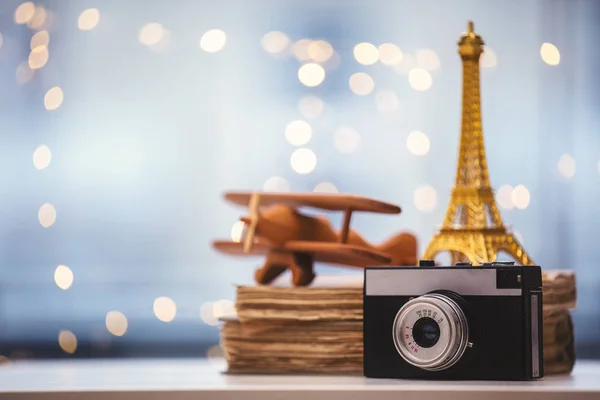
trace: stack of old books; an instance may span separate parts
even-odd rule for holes
[[[362,373],[362,276],[350,277],[334,276],[318,276],[310,287],[290,287],[286,284],[267,286],[237,286],[236,310],[238,319],[224,321],[221,330],[221,345],[228,363],[228,373]]]
[[[544,274],[543,285],[543,302],[544,324],[543,328],[545,372],[547,374],[565,373],[571,371],[575,362],[574,337],[572,321],[570,311],[576,307],[576,295],[575,274],[569,271],[552,271]]]
[[[221,328],[221,344],[227,360],[229,373],[300,373],[361,374],[363,353],[362,344],[362,277],[320,276],[311,287],[301,288],[283,285],[263,286],[238,286],[236,302],[237,317],[225,320]],[[552,272],[544,275],[544,346],[546,374],[569,372],[574,364],[573,328],[569,310],[574,308],[576,296],[574,274],[567,272]]]

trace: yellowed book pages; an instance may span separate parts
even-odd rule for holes
[[[336,320],[362,320],[362,275],[354,276],[341,276],[335,275],[318,277],[314,285],[307,287],[292,287],[285,281],[272,286],[238,286],[236,292],[236,308],[237,314],[242,321],[267,319],[299,321]],[[575,274],[570,271],[551,271],[543,274],[544,313],[550,315],[556,311],[576,308],[576,297]]]
[[[233,373],[315,373],[336,374],[362,373],[363,352],[362,343],[362,323],[355,321],[339,322],[321,321],[317,322],[281,323],[266,321],[247,323],[231,320],[224,323],[221,329],[221,342],[228,364],[228,372]],[[544,351],[546,374],[566,373],[572,370],[575,360],[570,314],[565,311],[562,315],[562,319],[556,323],[544,325]]]

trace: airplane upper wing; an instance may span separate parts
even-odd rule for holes
[[[284,246],[276,249],[290,252],[309,253],[313,255],[314,261],[335,264],[354,266],[371,266],[388,265],[392,260],[384,253],[359,246],[339,243],[325,242],[293,241],[288,241]],[[219,251],[232,255],[246,256],[249,255],[265,255],[273,247],[263,242],[255,242],[250,253],[244,253],[242,243],[227,241],[213,241],[213,247]]]
[[[309,207],[333,211],[344,211],[348,210],[390,214],[398,214],[402,211],[399,206],[389,203],[361,196],[344,194],[310,193],[302,193],[238,192],[229,192],[225,194],[225,199],[235,204],[247,207],[253,194],[260,194],[260,206],[266,206],[274,204],[287,204],[296,207]]]

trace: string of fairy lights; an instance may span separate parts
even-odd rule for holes
[[[263,49],[276,60],[291,57],[297,58],[299,65],[296,78],[309,90],[324,83],[329,73],[339,67],[341,60],[335,48],[325,40],[304,38],[294,40],[282,31],[271,31],[259,39]],[[355,44],[353,48],[354,61],[366,67],[380,63],[407,79],[412,89],[421,92],[429,90],[434,84],[432,72],[442,67],[435,50],[422,49],[410,55],[394,43],[373,44],[364,42]],[[37,72],[46,66],[49,58],[50,28],[54,22],[54,14],[41,5],[26,1],[17,7],[14,14],[14,23],[27,26],[32,32],[28,59],[19,64],[16,71],[16,80],[21,86],[32,80]],[[326,105],[318,96],[308,93],[299,99],[297,107],[303,118],[290,121],[281,131],[287,141],[295,147],[290,156],[290,167],[298,174],[310,174],[316,167],[318,160],[316,153],[307,146],[313,135],[312,121],[320,118]],[[371,96],[379,112],[383,114],[397,113],[401,106],[395,91],[386,89],[376,90],[375,80],[368,72],[358,72],[351,75],[348,81],[348,89],[357,96]],[[158,22],[151,22],[139,28],[137,40],[140,44],[157,53],[164,53],[174,41],[173,33]],[[526,209],[530,202],[530,193],[525,185],[501,185],[496,194],[498,204],[505,209]],[[360,146],[361,135],[353,126],[344,125],[336,129],[332,136],[334,148],[341,153],[351,154]],[[232,313],[235,307],[229,299],[201,304],[199,317],[208,325],[217,325],[219,317]],[[220,53],[227,45],[227,33],[220,29],[209,29],[198,40],[198,50],[210,53]],[[407,135],[406,147],[414,156],[423,157],[428,154],[432,142],[425,132],[413,131]],[[152,310],[158,320],[167,323],[173,321],[177,314],[177,304],[171,298],[163,296],[155,299]],[[415,190],[413,198],[417,210],[429,212],[436,208],[436,191],[432,186],[424,185]],[[121,311],[111,310],[106,313],[105,327],[113,336],[124,336],[128,329],[128,319]],[[82,31],[90,31],[102,23],[101,12],[96,8],[81,10],[77,21],[71,21]],[[41,100],[48,112],[59,109],[65,100],[65,94],[60,86],[51,86]],[[54,281],[58,288],[69,291],[76,277],[67,265],[58,265],[54,271]],[[57,211],[51,203],[45,203],[38,208],[38,221],[43,228],[51,228],[57,221]],[[33,164],[38,171],[50,167],[52,157],[51,149],[46,145],[41,145],[33,151]],[[543,43],[540,48],[541,60],[552,67],[560,64],[560,52],[552,43]],[[557,166],[559,174],[563,179],[571,179],[575,173],[575,160],[569,153],[559,158]],[[72,331],[60,330],[58,337],[59,345],[67,354],[77,351],[77,338]],[[263,190],[284,192],[292,190],[290,183],[280,176],[273,176],[264,183]],[[499,59],[492,48],[487,47],[481,62],[482,68],[496,68]],[[336,193],[338,189],[333,182],[321,182],[313,188],[315,192]],[[243,223],[237,221],[231,229],[232,240],[241,241]],[[0,33],[0,48],[3,37]],[[597,168],[600,174],[600,161]]]

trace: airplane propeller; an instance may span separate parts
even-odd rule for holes
[[[252,244],[254,243],[255,233],[258,222],[259,217],[258,213],[258,209],[260,204],[260,195],[257,193],[252,193],[250,198],[249,205],[250,221],[247,227],[246,232],[244,237],[243,250],[245,253],[249,253],[252,249]]]

